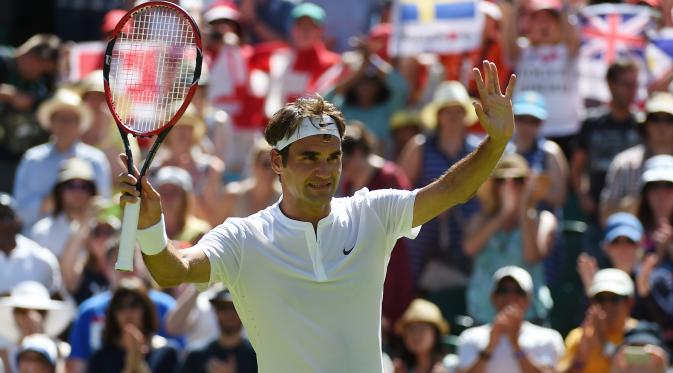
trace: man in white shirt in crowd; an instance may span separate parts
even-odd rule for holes
[[[415,237],[419,226],[456,204],[466,202],[487,178],[502,154],[514,128],[511,99],[515,78],[511,78],[504,95],[499,86],[495,64],[484,61],[485,80],[476,68],[475,75],[481,99],[475,106],[480,120],[488,135],[479,147],[434,182],[416,191],[362,189],[349,198],[334,198],[341,172],[341,141],[345,128],[343,116],[334,106],[320,98],[304,98],[287,105],[272,117],[265,131],[265,138],[271,146],[272,168],[281,180],[282,197],[276,204],[246,218],[231,218],[209,232],[193,247],[177,251],[166,237],[159,196],[146,178],[141,179],[142,192],[135,191],[136,177],[129,175],[119,175],[118,185],[125,194],[122,202],[132,202],[142,195],[137,235],[145,262],[157,283],[164,287],[173,287],[185,282],[202,283],[222,282],[229,288],[235,305],[257,355],[259,372],[383,372],[380,331],[382,295],[387,263],[396,240],[402,236]]]
[[[10,195],[0,192],[0,296],[8,295],[16,284],[26,281],[37,281],[46,287],[52,295],[62,290],[62,278],[58,260],[52,252],[20,234],[22,222],[16,211],[16,202]]]
[[[494,273],[491,295],[491,301],[497,312],[493,321],[488,324],[467,329],[460,335],[458,345],[459,371],[464,373],[487,372],[553,372],[557,362],[564,353],[564,345],[562,337],[557,331],[532,324],[524,320],[524,316],[530,304],[533,287],[531,275],[520,267],[508,266],[500,269]]]

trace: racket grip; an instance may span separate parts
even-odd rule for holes
[[[140,201],[137,202],[125,204],[121,230],[117,261],[115,265],[115,269],[121,271],[133,271],[133,263],[136,241],[136,235],[140,209]]]

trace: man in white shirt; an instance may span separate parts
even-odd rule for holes
[[[491,295],[491,299],[497,313],[493,321],[485,325],[467,329],[460,335],[458,345],[459,371],[464,373],[485,372],[551,372],[564,352],[563,340],[560,334],[555,330],[534,325],[524,320],[524,316],[529,306],[533,289],[533,283],[530,274],[520,267],[508,266],[500,269],[494,274]]]
[[[0,295],[8,295],[16,284],[26,281],[35,281],[44,285],[52,295],[62,289],[62,279],[58,261],[52,252],[20,234],[22,222],[19,218],[15,208],[16,204],[13,198],[8,194],[0,193]]]
[[[118,185],[126,195],[121,198],[123,202],[135,201],[142,195],[138,237],[145,261],[154,278],[161,286],[172,287],[184,282],[203,283],[223,282],[230,290],[237,310],[257,354],[259,370],[263,372],[383,372],[380,333],[382,291],[388,260],[396,240],[403,236],[414,237],[419,226],[454,205],[468,200],[486,179],[499,159],[514,129],[511,101],[514,76],[503,95],[497,80],[497,71],[494,64],[484,61],[485,80],[475,68],[481,102],[475,104],[478,116],[488,135],[478,149],[433,183],[414,191],[386,190],[370,191],[363,189],[350,198],[334,198],[341,171],[341,141],[345,128],[343,116],[333,105],[319,98],[304,98],[287,105],[273,116],[265,131],[265,137],[271,146],[272,168],[280,177],[283,195],[278,203],[247,218],[231,218],[205,235],[194,247],[177,251],[166,237],[159,197],[146,178],[141,179],[142,193],[135,191],[136,177],[120,174]]]

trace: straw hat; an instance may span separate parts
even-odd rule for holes
[[[95,173],[91,163],[80,158],[73,157],[65,160],[61,163],[61,167],[59,171],[57,181],[59,183],[77,179],[84,180],[95,183]]]
[[[51,117],[57,110],[70,110],[76,112],[78,115],[80,120],[79,127],[81,133],[82,133],[89,129],[92,121],[92,114],[89,108],[83,104],[80,95],[68,89],[59,89],[54,96],[42,103],[39,107],[37,113],[37,117],[40,124],[44,129],[48,131],[51,124]]]
[[[13,311],[16,308],[43,310],[47,312],[44,321],[44,333],[54,338],[64,331],[74,316],[74,306],[68,302],[53,300],[51,299],[47,289],[41,283],[33,281],[26,281],[18,284],[12,289],[10,296],[0,298],[0,336],[8,340],[17,342],[20,337],[20,333],[16,326]]]
[[[94,70],[85,76],[79,83],[80,87],[80,91],[84,94],[90,92],[95,92],[104,93],[104,79],[102,70]]]
[[[421,113],[423,121],[429,129],[434,129],[437,124],[437,113],[443,108],[451,106],[458,106],[463,108],[465,112],[465,125],[470,126],[478,120],[477,116],[468,93],[463,84],[457,81],[443,81],[436,89],[431,103],[424,107]]]
[[[207,126],[202,117],[198,112],[193,104],[189,104],[183,115],[179,118],[175,124],[175,126],[192,126],[194,129],[194,141],[197,143],[201,141],[206,132]]]
[[[446,334],[449,330],[449,323],[444,319],[440,310],[435,304],[423,299],[418,298],[413,300],[403,315],[395,324],[395,331],[399,336],[403,333],[408,324],[415,322],[424,322],[432,324],[439,330],[440,334]]]

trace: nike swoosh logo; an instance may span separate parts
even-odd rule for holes
[[[345,255],[349,255],[353,250],[355,246],[353,246],[350,250],[346,250],[346,248],[343,249],[343,254]]]

